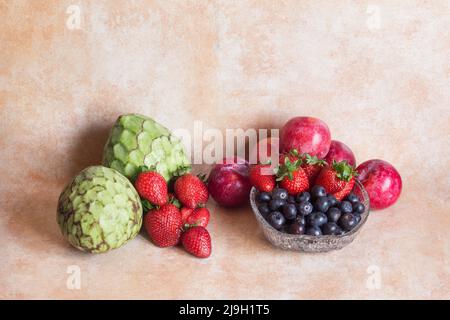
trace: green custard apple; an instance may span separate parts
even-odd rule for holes
[[[139,195],[128,179],[114,169],[101,166],[91,166],[80,172],[65,188],[59,198],[57,212],[57,221],[64,236],[73,246],[81,250],[96,253],[101,253],[118,248],[137,235],[141,228],[143,211]]]
[[[181,141],[176,137],[166,128],[152,119],[138,114],[126,114],[119,117],[116,122],[111,131],[103,152],[103,165],[115,169],[127,177],[132,180],[137,173],[140,167],[145,166],[160,173],[168,182],[173,176],[181,175],[190,171],[190,162],[186,155]]]

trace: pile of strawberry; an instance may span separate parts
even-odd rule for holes
[[[175,246],[181,243],[185,250],[195,256],[201,258],[206,258],[210,256],[211,252],[211,236],[206,228],[210,219],[210,212],[205,206],[209,196],[207,187],[201,178],[192,174],[186,174],[177,178],[173,186],[174,193],[169,193],[168,185],[162,175],[154,171],[144,171],[137,175],[134,185],[142,200],[143,207],[146,212],[144,219],[144,226],[152,242],[159,247],[168,247]]]
[[[308,154],[299,154],[297,150],[293,149],[289,153],[281,154],[278,168],[272,170],[270,164],[258,164],[253,166],[250,171],[250,180],[252,185],[261,192],[272,192],[277,185],[287,191],[291,195],[295,195],[308,190],[315,185],[320,185],[324,187],[327,193],[331,194],[338,200],[342,200],[350,193],[354,186],[356,173],[354,169],[345,161],[329,164],[324,160]]]

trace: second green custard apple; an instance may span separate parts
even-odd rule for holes
[[[103,152],[103,165],[115,169],[129,178],[133,178],[141,166],[146,166],[155,170],[163,176],[166,180],[170,180],[173,176],[180,175],[190,171],[190,162],[186,155],[181,141],[176,137],[166,128],[152,119],[143,115],[133,114],[126,114],[119,117],[111,131]]]
[[[91,166],[81,172],[65,187],[59,198],[57,210],[57,221],[63,234],[71,244],[81,250],[96,253],[105,252],[119,247],[135,237],[138,233],[142,224],[142,208],[139,196],[133,186],[128,179],[113,169],[100,166]]]

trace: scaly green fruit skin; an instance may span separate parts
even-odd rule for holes
[[[93,253],[102,253],[121,246],[138,234],[142,224],[142,205],[138,194],[128,179],[115,170],[101,166],[91,166],[80,172],[65,188],[59,198],[57,212],[57,221],[64,236],[73,246],[81,250]]]
[[[119,117],[116,122],[111,131],[103,153],[103,165],[115,169],[130,179],[134,179],[140,167],[145,166],[160,173],[168,182],[174,176],[183,174],[190,171],[190,162],[185,153],[181,141],[176,137],[172,135],[168,129],[148,117],[136,114],[126,114]]]

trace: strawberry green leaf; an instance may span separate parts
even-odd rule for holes
[[[191,166],[189,165],[186,165],[178,167],[177,171],[174,173],[172,179],[175,180],[179,177],[180,177],[189,172],[190,172],[191,168]]]
[[[353,177],[357,176],[357,173],[354,167],[349,165],[346,160],[338,162],[337,162],[333,160],[332,166],[333,168],[336,173],[336,177],[340,179],[348,182]]]
[[[157,206],[156,206],[151,203],[146,199],[141,199],[141,201],[144,212],[147,212],[153,209],[157,208]]]
[[[173,204],[175,206],[179,209],[182,207],[181,203],[177,198],[173,197],[171,197],[169,201],[169,203]]]
[[[185,231],[186,231],[191,228],[194,227],[198,226],[199,224],[199,222],[195,222],[197,223],[190,224],[186,223],[182,226],[182,230]]]
[[[276,181],[280,181],[284,179],[286,176],[290,180],[294,179],[293,178],[293,173],[297,170],[298,170],[301,165],[301,161],[302,160],[298,159],[293,162],[287,157],[286,156],[284,163],[284,165],[279,166],[277,173],[276,172],[277,177]]]
[[[197,176],[202,182],[206,183],[207,181],[206,174],[197,174]]]
[[[290,160],[287,156],[284,160],[284,165],[288,165],[290,162]]]
[[[327,165],[327,162],[325,160],[321,159],[320,159],[316,156],[311,156],[310,154],[306,153],[304,153],[303,156],[305,160],[306,163],[310,165],[316,165],[323,166]]]

